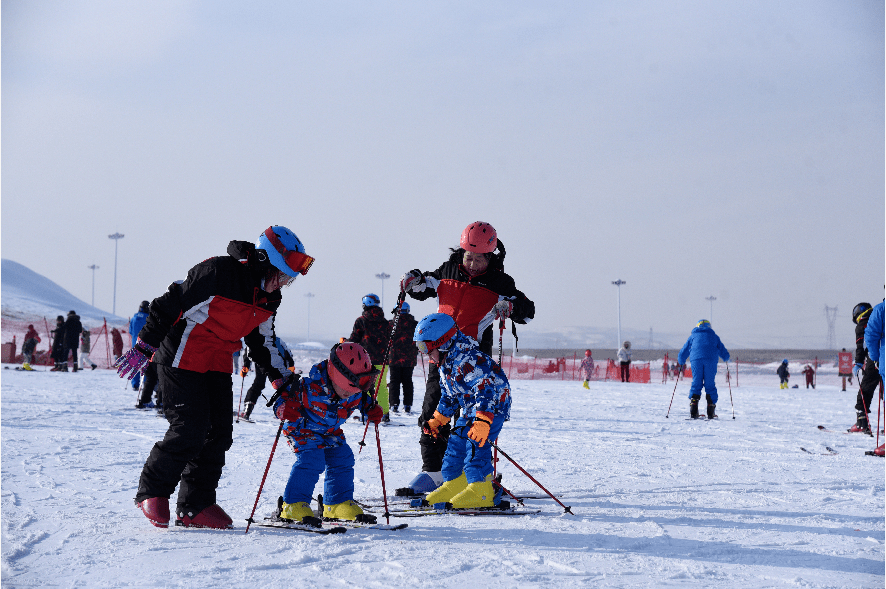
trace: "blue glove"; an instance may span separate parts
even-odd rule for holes
[[[855,375],[856,379],[859,379],[859,374],[863,369],[863,365],[859,363],[855,363],[857,364],[854,364],[853,373]]]
[[[134,346],[127,352],[117,359],[114,366],[117,370],[119,376],[126,379],[131,379],[138,375],[142,374],[144,370],[157,348],[150,345],[138,338]]]

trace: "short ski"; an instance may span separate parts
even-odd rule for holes
[[[277,517],[268,517],[259,522],[255,522],[257,526],[280,528],[322,534],[333,534],[344,533],[348,530],[343,526],[333,526],[329,527],[317,526],[289,520],[285,520]]]
[[[246,415],[240,414],[238,416],[237,412],[233,412],[233,414],[235,418],[235,420],[242,421],[249,423],[256,423],[255,420],[245,416]]]
[[[822,425],[818,425],[816,428],[824,432],[829,433],[846,434],[846,435],[859,433],[867,435],[873,437],[873,434],[869,432],[861,432],[839,431],[829,429]]]
[[[541,513],[540,509],[537,510],[513,507],[508,506],[503,508],[496,507],[486,508],[443,508],[439,509],[429,506],[417,507],[389,510],[390,515],[394,517],[419,517],[433,515],[455,515],[488,516],[529,515]]]
[[[826,446],[826,452],[814,452],[807,449],[803,447],[800,447],[800,450],[805,452],[809,454],[832,455],[839,454],[836,450]]]
[[[389,531],[405,529],[409,525],[405,523],[389,525],[388,524],[372,523],[365,523],[347,520],[343,520],[328,518],[323,518],[323,522],[333,524],[345,528],[358,528],[380,530],[385,530]]]

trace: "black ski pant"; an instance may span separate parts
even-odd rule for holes
[[[143,375],[143,384],[141,394],[139,401],[142,404],[146,404],[151,401],[153,393],[157,386],[159,378],[157,370],[157,366],[154,362],[149,362]],[[162,403],[161,388],[158,392],[158,404]]]
[[[179,488],[177,503],[179,509],[186,508],[197,513],[216,503],[216,490],[225,462],[225,454],[232,444],[233,423],[232,378],[231,373],[213,372],[201,373],[160,365],[157,369],[164,400],[164,411],[169,427],[163,439],[157,442],[152,449],[141,473],[136,501],[140,502],[151,497],[170,497],[178,484]]]
[[[412,377],[414,366],[389,366],[389,371],[390,381],[388,386],[389,396],[389,402],[391,406],[400,405],[400,390],[402,384],[403,394],[403,405],[410,408],[413,404],[414,388]]]
[[[622,382],[630,382],[630,362],[620,362],[620,377]]]
[[[879,372],[875,364],[867,358],[862,371],[862,376],[855,409],[860,412],[863,411],[870,413],[874,393],[881,381]]]
[[[267,373],[260,367],[256,363],[255,378],[252,384],[248,390],[245,399],[245,412],[247,416],[251,415],[252,410],[263,390],[268,380]]]
[[[423,464],[422,470],[426,472],[438,472],[442,470],[443,459],[446,451],[451,427],[448,425],[440,427],[436,438],[422,432],[420,439],[420,444]],[[432,418],[441,398],[441,391],[439,369],[437,363],[431,362],[428,371],[428,377],[423,404],[422,412],[419,418],[419,424],[421,428]],[[458,418],[454,415],[453,422]]]

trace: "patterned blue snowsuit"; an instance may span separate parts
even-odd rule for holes
[[[314,489],[322,472],[326,471],[324,486],[324,504],[331,505],[353,499],[354,485],[354,454],[346,442],[341,426],[358,407],[363,412],[370,398],[359,392],[344,399],[339,398],[334,391],[327,375],[327,359],[311,367],[309,375],[280,396],[274,406],[275,415],[281,415],[284,405],[288,419],[284,422],[284,433],[289,444],[296,456],[283,496],[284,501],[290,504],[300,502],[310,503]]]
[[[711,403],[717,404],[718,396],[715,381],[717,370],[718,356],[728,363],[730,356],[727,350],[711,327],[709,322],[693,329],[687,341],[682,348],[678,356],[678,364],[685,364],[688,358],[690,362],[693,378],[689,393],[689,398],[701,396],[701,390],[703,386]]]
[[[476,340],[458,331],[451,341],[448,351],[439,366],[442,394],[436,411],[450,418],[455,414],[457,408],[461,406],[461,416],[455,424],[452,434],[449,438],[443,462],[442,473],[444,481],[455,480],[464,471],[468,483],[480,482],[493,472],[491,442],[495,441],[504,423],[510,416],[511,399],[508,378],[491,357],[480,350]],[[477,443],[466,437],[477,411],[493,413],[493,419],[487,442],[481,449]]]

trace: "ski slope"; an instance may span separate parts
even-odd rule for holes
[[[884,460],[863,454],[876,446],[872,437],[818,431],[819,423],[840,431],[854,422],[854,395],[832,387],[779,391],[777,384],[733,387],[734,421],[727,388],[720,388],[719,421],[688,421],[687,383],[679,383],[669,419],[665,417],[674,384],[593,383],[587,391],[578,382],[514,380],[512,420],[505,425],[499,445],[576,513],[569,516],[550,499],[526,500],[543,511],[541,515],[517,517],[440,516],[408,519],[409,528],[396,532],[357,530],[326,536],[254,526],[243,534],[278,427],[267,407],[256,408],[257,424],[238,423],[218,493],[219,502],[235,520],[235,531],[154,529],[133,503],[139,473],[153,443],[165,434],[166,420],[133,408],[136,396],[112,370],[62,373],[3,370],[0,408],[2,435],[2,587],[12,587],[432,587],[436,589],[474,587],[853,587],[884,587]],[[380,427],[388,494],[408,482],[420,468],[416,421],[401,414],[392,419],[405,427]],[[382,494],[373,429],[356,464],[356,499],[378,504]],[[270,513],[286,482],[294,457],[281,440],[256,514]],[[503,460],[504,485],[516,493],[537,494],[541,489]],[[344,431],[355,452],[364,427],[352,420]],[[241,379],[235,377],[231,406],[237,406]],[[419,404],[423,381],[415,378]],[[839,453],[824,456],[826,445]]]

